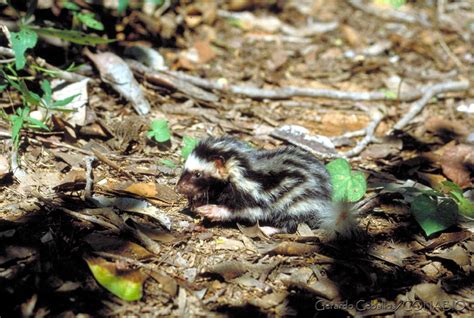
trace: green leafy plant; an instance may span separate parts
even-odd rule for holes
[[[73,95],[64,99],[54,101],[52,98],[52,91],[50,82],[48,80],[44,80],[40,83],[43,94],[41,100],[40,105],[48,110],[71,111],[63,107],[65,106],[71,102],[75,97],[79,95],[80,94]]]
[[[454,201],[458,205],[459,213],[464,216],[470,218],[474,218],[474,203],[469,200],[463,196],[463,192],[461,188],[456,183],[449,181],[443,181],[441,190],[449,195]]]
[[[14,114],[8,115],[2,110],[0,114],[2,118],[10,123],[11,127],[11,131],[14,149],[17,149],[19,145],[21,130],[25,128],[38,128],[48,130],[50,130],[44,122],[29,116],[31,108],[41,107],[46,109],[45,119],[48,111],[56,110],[65,111],[64,106],[71,102],[76,95],[60,100],[54,101],[52,97],[52,89],[49,81],[43,80],[40,84],[43,94],[40,96],[29,89],[23,79],[19,77],[15,70],[11,66],[6,66],[4,70],[0,70],[0,74],[9,86],[19,92],[22,100],[22,107],[18,108]],[[4,83],[3,88],[8,86]]]
[[[150,129],[147,134],[148,137],[153,139],[160,143],[166,142],[170,140],[171,136],[167,120],[163,119],[159,119],[157,120],[153,120],[150,125]]]
[[[35,48],[39,35],[59,38],[63,40],[82,45],[93,45],[109,43],[114,41],[97,36],[88,34],[75,30],[66,30],[49,27],[48,28],[31,25],[31,17],[36,7],[36,1],[28,1],[27,15],[19,20],[19,32],[11,32],[11,40],[12,48],[15,53],[15,65],[17,70],[23,69],[26,63],[25,53],[27,49]],[[100,21],[96,20],[93,13],[85,13],[79,12],[80,7],[73,3],[67,2],[66,7],[73,11],[73,21],[78,21],[90,28],[97,30],[103,30],[104,26]]]
[[[401,193],[404,201],[410,204],[410,210],[415,219],[422,229],[426,236],[442,231],[452,226],[457,224],[461,217],[473,219],[474,215],[474,204],[463,196],[462,189],[456,184],[450,181],[443,181],[440,188],[435,190],[425,186],[417,184],[411,186],[391,187],[390,185],[385,187],[385,191]]]
[[[189,136],[184,136],[183,139],[183,144],[184,144],[181,150],[181,154],[183,159],[186,160],[187,158],[195,147],[198,144],[199,140]]]
[[[37,42],[37,38],[38,38],[37,34],[33,31],[21,25],[19,32],[11,32],[11,40],[12,48],[15,53],[15,65],[17,70],[23,69],[26,63],[25,53],[27,49],[34,48]]]
[[[21,107],[23,108],[18,108],[15,114],[9,116],[4,113],[1,114],[1,117],[3,117],[11,123],[11,132],[13,144],[13,149],[18,149],[21,135],[21,130],[25,127],[37,128],[41,128],[47,130],[49,130],[47,126],[42,122],[36,119],[29,116],[30,111],[29,107]]]
[[[81,12],[81,8],[76,4],[72,2],[66,1],[63,5],[66,9],[70,10],[73,14],[73,25],[80,23],[88,27],[89,28],[101,31],[104,30],[104,25],[99,21],[95,18],[95,14],[90,12]]]
[[[429,236],[434,233],[444,230],[456,224],[458,217],[458,208],[456,204],[452,199],[432,194],[421,194],[417,196],[412,200],[410,209],[417,222],[421,227],[427,236]]]
[[[332,161],[326,165],[326,167],[330,175],[333,188],[333,201],[338,202],[356,202],[362,198],[365,194],[367,189],[367,185],[364,174],[360,172],[352,171],[349,162],[344,159],[340,158]]]

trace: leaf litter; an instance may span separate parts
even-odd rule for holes
[[[442,41],[425,29],[431,8],[413,1],[398,9],[355,1],[322,4],[317,0],[309,7],[297,2],[266,4],[249,1],[233,1],[229,4],[211,5],[205,10],[196,5],[180,3],[152,22],[142,12],[122,21],[131,32],[122,41],[130,46],[137,37],[161,54],[149,53],[159,63],[149,69],[109,52],[89,55],[100,72],[87,74],[93,79],[73,84],[58,100],[80,93],[69,107],[78,108],[77,112],[52,115],[53,133],[26,130],[21,138],[29,138],[21,153],[21,167],[29,178],[12,179],[13,169],[8,151],[9,127],[0,121],[0,232],[1,298],[11,306],[1,311],[29,316],[80,314],[124,316],[134,315],[201,316],[263,315],[267,316],[312,315],[319,312],[348,315],[440,315],[467,316],[472,314],[472,226],[449,217],[426,232],[423,222],[433,222],[434,217],[422,218],[414,210],[438,214],[458,208],[472,187],[472,130],[474,117],[455,109],[460,105],[469,105],[469,92],[443,91],[434,97],[426,93],[426,88],[448,79],[463,80],[463,75],[473,71],[470,63],[457,70],[455,59],[467,59],[469,46],[463,35],[462,20],[443,19],[452,14],[469,14],[447,2],[439,32]],[[266,236],[258,225],[209,224],[193,215],[173,190],[184,160],[197,140],[209,134],[236,136],[260,147],[271,148],[287,142],[328,158],[350,150],[368,135],[368,125],[374,120],[369,109],[383,102],[387,111],[362,154],[351,160],[351,166],[368,177],[368,191],[378,193],[381,204],[360,217],[363,236],[351,242],[327,242],[322,233],[301,226],[296,234]],[[426,104],[403,128],[404,135],[387,134],[420,96],[426,96]],[[107,208],[83,199],[83,192],[92,179],[95,198]],[[93,177],[87,170],[86,157],[99,153],[102,157],[92,165]],[[125,77],[121,77],[98,57],[117,62]],[[460,187],[443,192],[437,187],[450,180]],[[116,95],[108,86],[134,86],[132,94],[120,87]],[[157,118],[166,118],[167,129],[150,123]],[[97,267],[94,280],[85,260]],[[341,91],[354,100],[337,99]],[[160,48],[152,38],[164,39]],[[126,303],[112,295],[125,299],[141,299]],[[4,98],[0,109],[10,107]],[[237,5],[245,15],[232,11]],[[416,203],[420,194],[426,204]],[[302,127],[294,132],[286,127]]]

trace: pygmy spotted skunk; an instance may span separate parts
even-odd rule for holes
[[[334,205],[331,201],[332,188],[329,175],[324,165],[309,153],[297,147],[289,146],[271,150],[255,149],[244,143],[229,137],[210,137],[199,142],[186,160],[183,172],[177,184],[177,191],[187,196],[191,209],[208,219],[215,221],[243,220],[272,226],[263,228],[269,235],[280,232],[294,232],[299,223],[305,222],[312,228],[323,228],[332,239],[338,234],[344,237],[350,237],[356,227],[354,219],[349,210]]]

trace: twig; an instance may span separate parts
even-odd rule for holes
[[[375,108],[371,110],[371,114],[372,120],[365,129],[365,136],[362,140],[358,142],[356,146],[350,150],[341,154],[342,156],[347,158],[355,156],[361,153],[369,143],[373,141],[374,137],[375,130],[380,123],[384,117],[383,113]]]
[[[348,139],[356,137],[360,137],[366,135],[367,129],[366,131],[367,128],[362,129],[353,131],[350,131],[340,136],[329,138],[333,141],[335,140]]]
[[[432,86],[425,90],[423,96],[418,100],[414,102],[407,113],[394,125],[393,130],[389,132],[389,134],[395,130],[399,130],[406,126],[410,122],[427,104],[433,97],[439,94],[448,92],[459,91],[464,91],[469,89],[470,85],[469,81],[465,80],[463,81],[451,82],[447,82],[436,84]]]
[[[436,35],[438,39],[439,43],[441,47],[451,60],[455,63],[458,68],[459,69],[463,69],[463,64],[451,50],[445,41],[440,33],[441,32],[436,32]]]
[[[103,154],[94,148],[91,148],[91,150],[97,158],[98,159],[102,162],[108,165],[119,172],[124,174],[125,175],[129,178],[135,181],[135,177],[125,170],[115,163],[109,159]]]
[[[86,170],[86,183],[84,197],[85,200],[90,201],[92,200],[92,196],[93,176],[93,169],[92,165],[94,161],[96,158],[93,156],[88,156],[83,160],[85,160]]]
[[[113,224],[100,219],[94,216],[70,210],[66,208],[62,207],[55,206],[56,209],[58,209],[72,217],[82,221],[90,222],[90,223],[98,225],[111,230],[116,234],[120,234],[120,230],[117,226]]]

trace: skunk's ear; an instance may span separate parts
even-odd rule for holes
[[[225,167],[225,160],[222,156],[216,155],[210,158],[211,161],[215,163],[214,164],[218,171],[221,176],[224,177],[227,175]]]

